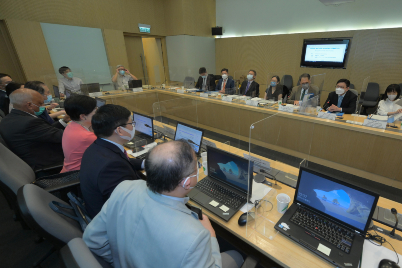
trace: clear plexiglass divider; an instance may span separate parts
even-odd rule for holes
[[[300,138],[289,140],[289,131],[294,132],[291,125],[281,122],[287,120],[287,116],[282,113],[277,112],[263,119],[251,124],[249,131],[249,151],[243,155],[249,159],[249,171],[252,167],[253,174],[248,176],[253,179],[252,187],[249,191],[248,195],[250,199],[248,206],[243,208],[243,212],[249,211],[247,218],[246,232],[248,239],[253,239],[257,233],[269,240],[274,240],[278,232],[274,227],[293,200],[294,194],[292,190],[297,184],[298,174],[300,166],[308,166],[308,160],[311,148],[312,138],[314,131],[314,125],[307,128],[301,128]],[[298,156],[288,155],[289,149],[295,151],[295,155],[300,155],[303,157]]]

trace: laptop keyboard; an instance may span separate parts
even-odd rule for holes
[[[230,208],[237,210],[246,202],[246,198],[212,181],[207,179],[203,179],[194,187],[214,199],[216,201]]]
[[[327,219],[317,215],[314,213],[304,208],[299,208],[292,217],[290,221],[306,229],[308,231],[304,231],[309,235],[319,240],[323,239],[331,243],[344,252],[349,254],[354,238],[354,234],[346,229],[333,223]]]

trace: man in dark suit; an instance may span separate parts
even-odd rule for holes
[[[328,97],[323,106],[323,110],[324,109],[331,112],[342,112],[346,114],[353,114],[356,110],[357,95],[356,95],[351,91],[349,90],[350,82],[348,79],[339,79],[336,85],[336,90],[330,93],[329,93]]]
[[[62,143],[63,127],[61,123],[57,122],[52,125],[34,115],[39,113],[39,109],[44,103],[42,95],[37,92],[30,89],[26,89],[22,88],[15,91],[10,95],[10,100],[13,105],[13,109],[0,123],[0,133],[11,151],[13,152],[34,169],[37,169],[56,164],[63,164],[64,157],[62,147]]]
[[[256,73],[256,71],[254,70],[250,70],[247,76],[247,80],[249,81],[243,81],[240,90],[240,94],[244,96],[259,97],[259,85],[256,81],[255,83]]]
[[[94,132],[97,138],[94,143],[87,148],[82,158],[80,174],[80,185],[81,189],[88,213],[91,217],[95,217],[100,211],[103,205],[109,198],[116,186],[121,182],[127,180],[135,180],[140,179],[140,175],[138,174],[138,170],[144,169],[144,160],[129,158],[123,146],[123,144],[130,140],[134,137],[135,129],[135,125],[132,120],[131,112],[122,106],[109,104],[100,107],[93,116],[91,121]]]
[[[216,86],[215,90],[221,92],[219,93],[228,94],[235,94],[236,91],[235,86],[234,80],[229,78],[228,70],[227,68],[223,68],[221,71],[222,79],[220,79]]]
[[[0,111],[1,109],[6,116],[9,112],[9,102],[8,97],[6,93],[6,89],[5,88],[8,83],[12,82],[12,80],[10,76],[6,74],[2,73],[0,73]]]
[[[215,89],[215,83],[214,76],[212,75],[208,75],[207,71],[205,67],[201,67],[199,70],[200,77],[199,77],[197,82],[195,88],[200,89],[205,92],[206,91],[214,91]]]

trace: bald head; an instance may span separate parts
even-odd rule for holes
[[[181,141],[173,141],[161,144],[153,148],[150,153],[148,158],[145,162],[145,168],[147,175],[147,186],[154,192],[160,193],[165,192],[170,192],[174,190],[184,178],[195,172],[197,168],[196,165],[197,159],[194,151],[190,145],[185,141],[179,140]]]
[[[43,98],[41,94],[36,91],[29,89],[25,88],[21,88],[16,90],[11,94],[10,95],[10,103],[13,104],[14,108],[28,112],[32,114],[34,114],[34,113],[37,109],[33,108],[34,104],[41,107],[43,104]]]

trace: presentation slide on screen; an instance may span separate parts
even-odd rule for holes
[[[346,48],[347,50],[347,45],[345,44],[333,44],[329,45],[306,45],[305,61],[312,62],[337,62],[342,63],[344,59]]]
[[[136,114],[134,114],[134,120],[133,120],[136,124],[135,128],[136,130],[137,131],[145,134],[151,137],[153,137],[152,128],[152,119]]]
[[[303,171],[299,186],[297,200],[347,223],[361,230],[363,230],[368,219],[372,205],[375,199],[373,196],[363,193],[359,191],[337,183],[320,177],[310,173]]]
[[[192,147],[197,154],[199,151],[202,136],[202,132],[198,130],[179,124],[178,125],[176,130],[176,134],[175,139],[178,140],[183,139],[187,141]]]

